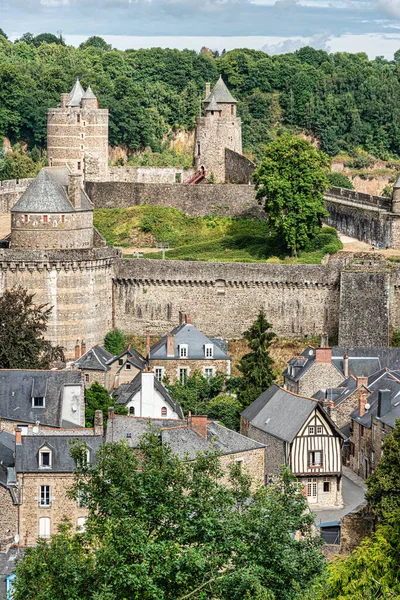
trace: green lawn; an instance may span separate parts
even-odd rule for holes
[[[324,228],[306,251],[301,252],[296,259],[288,257],[278,236],[271,234],[267,221],[263,220],[208,216],[201,218],[190,217],[176,209],[164,207],[140,206],[126,209],[106,209],[96,210],[94,216],[95,225],[106,239],[108,244],[127,247],[132,245],[155,246],[159,242],[168,242],[172,250],[166,251],[166,258],[173,260],[184,260],[240,262],[251,262],[320,263],[325,254],[334,253],[342,247],[335,230],[331,228]],[[145,255],[149,259],[161,258],[161,252]]]

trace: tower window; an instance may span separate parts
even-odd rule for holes
[[[129,409],[129,414],[131,415],[135,415],[135,409],[132,405]]]
[[[231,105],[231,114],[233,117],[234,113],[234,105]]]
[[[64,223],[65,223],[65,215],[62,215],[61,218],[61,222]]]
[[[77,114],[77,123],[80,123],[80,114]]]
[[[200,155],[200,142],[198,142],[197,147],[197,153],[199,157]]]
[[[81,163],[79,160],[77,164],[77,169],[80,170],[81,170]]]
[[[24,215],[24,222],[27,223],[28,221],[28,215]]]
[[[48,215],[44,215],[43,218],[43,222],[46,223],[48,222]]]

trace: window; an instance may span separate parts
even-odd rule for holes
[[[375,452],[373,451],[371,451],[371,463],[374,464],[375,460]]]
[[[161,410],[161,416],[167,416],[167,409],[166,407],[162,407]]]
[[[187,380],[188,376],[188,369],[186,368],[180,368],[179,371],[179,379],[182,384],[185,384]]]
[[[125,365],[125,369],[127,370],[131,370],[131,364],[127,362]]]
[[[77,499],[77,504],[79,508],[86,508],[88,505],[88,497],[87,492],[81,489],[78,490]]]
[[[40,408],[45,406],[44,397],[38,396],[32,398],[32,406],[36,408]]]
[[[44,507],[45,506],[50,506],[50,485],[41,485],[40,488],[40,506]]]
[[[322,426],[317,426],[316,431],[318,435],[321,435],[323,433],[323,429]]]
[[[41,450],[39,453],[39,467],[42,468],[50,468],[51,466],[51,453],[49,450],[45,449],[46,450]]]
[[[84,137],[84,135],[82,132],[81,134],[81,139],[85,138]]]
[[[329,493],[330,491],[330,482],[328,481],[324,481],[323,484],[323,489],[324,493]]]
[[[315,430],[314,426],[310,426],[308,429],[309,436],[310,435],[314,435]]]
[[[89,374],[85,374],[85,382],[88,383],[89,381]]]
[[[187,358],[188,356],[188,345],[186,344],[180,344],[179,347],[179,357],[182,358]]]
[[[317,483],[316,478],[312,478],[314,479],[308,479],[307,488],[307,496],[310,498],[316,498],[317,496]]]
[[[205,357],[208,358],[213,358],[213,345],[211,344],[206,344],[205,347]]]
[[[200,142],[198,142],[197,145],[197,155],[200,156]]]
[[[211,111],[211,115],[214,116],[214,111]]]
[[[80,170],[81,170],[81,161],[78,161],[77,164],[77,169]]]
[[[64,223],[65,223],[65,215],[62,215],[61,218],[61,222]]]
[[[126,434],[126,438],[129,439],[133,438],[132,437],[132,433],[131,432],[127,432]]]
[[[373,423],[372,434],[372,438],[374,442],[376,438],[376,423]]]
[[[80,114],[77,114],[77,123],[80,123]]]
[[[39,537],[44,538],[50,538],[50,518],[48,517],[41,517],[39,520]]]
[[[243,458],[239,458],[235,460],[237,461],[236,462],[239,467],[240,470],[242,470],[244,465],[244,460]]]
[[[85,517],[79,517],[77,520],[77,531],[80,532],[84,532],[86,527],[86,522],[87,518]]]
[[[43,215],[43,221],[44,223],[48,223],[48,215]]]
[[[121,357],[118,361],[118,365],[121,365],[119,366],[123,365],[123,360]]]
[[[360,425],[360,437],[364,437],[364,426]]]
[[[234,105],[231,105],[231,115],[234,116]]]
[[[155,367],[154,370],[155,378],[160,382],[162,382],[164,369],[162,368],[164,367]]]
[[[204,376],[209,378],[214,376],[214,368],[212,367],[204,368]]]
[[[316,450],[314,451],[310,451],[309,454],[309,466],[311,467],[322,466],[322,451],[320,450]]]
[[[130,408],[129,406],[129,414],[131,415],[135,415],[135,407],[131,406]]]
[[[27,223],[28,221],[29,220],[28,215],[24,215],[24,222]]]

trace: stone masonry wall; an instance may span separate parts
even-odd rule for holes
[[[265,445],[265,481],[267,482],[272,477],[278,474],[281,465],[285,464],[284,442],[262,431],[251,425],[249,421],[241,416],[240,433],[248,437]]]
[[[86,190],[95,208],[124,208],[146,204],[156,206],[165,206],[179,209],[190,216],[204,216],[212,214],[235,217],[255,214],[256,215],[266,216],[255,200],[254,186],[228,184],[192,185],[116,182],[86,182]]]
[[[252,178],[255,168],[255,164],[244,156],[225,147],[225,178],[226,182],[234,184],[247,184],[252,183]]]
[[[21,544],[29,546],[35,545],[39,532],[39,519],[42,517],[50,517],[50,534],[57,533],[59,526],[65,517],[69,519],[76,529],[78,518],[87,516],[87,509],[78,507],[77,502],[67,497],[66,492],[70,488],[74,481],[74,474],[43,473],[27,473],[18,475],[19,483],[23,488],[22,503],[20,507],[20,536]],[[41,485],[50,485],[50,493],[51,503],[49,507],[42,507],[39,505]]]
[[[122,167],[109,167],[108,172],[108,181],[119,182],[142,183],[174,184],[179,183],[183,183],[191,178],[194,174],[194,169],[185,169],[177,167],[164,167],[124,166]]]
[[[260,448],[258,449],[250,450],[222,456],[220,460],[222,468],[223,468],[226,474],[224,478],[225,482],[228,482],[229,474],[228,467],[231,462],[241,461],[243,471],[252,477],[252,488],[255,489],[259,486],[264,484],[264,448]]]
[[[0,551],[8,542],[9,544],[13,539],[18,530],[18,506],[14,504],[9,490],[0,485]]]
[[[310,369],[306,372],[299,382],[298,390],[297,394],[311,397],[322,388],[332,387],[336,387],[343,381],[343,377],[332,363],[314,363]]]
[[[12,207],[27,189],[33,180],[32,178],[25,178],[27,179],[13,180],[6,180],[0,181],[0,213],[9,213]]]
[[[170,359],[164,360],[150,359],[150,365],[154,370],[154,367],[162,367],[164,370],[164,374],[172,383],[179,379],[179,369],[188,369],[188,376],[192,375],[195,371],[200,371],[203,375],[203,368],[214,368],[215,373],[220,372],[229,375],[230,373],[230,361],[224,360],[217,360],[213,359],[207,360],[193,360],[187,359],[175,359],[177,360]]]
[[[392,221],[398,221],[397,218],[382,210],[367,205],[360,207],[350,203],[346,204],[341,199],[337,201],[327,197],[326,205],[329,215],[326,219],[327,225],[332,226],[344,234],[370,244],[381,242],[384,247],[393,247],[392,225]]]
[[[129,260],[118,261],[114,283],[114,325],[126,332],[141,335],[148,329],[155,334],[171,330],[179,319],[179,310],[190,314],[195,325],[207,335],[230,338],[241,337],[244,330],[253,323],[260,309],[263,308],[277,335],[289,337],[302,337],[306,335],[316,335],[326,331],[333,337],[337,332],[339,301],[339,275],[338,264],[333,261],[326,266],[314,265],[217,263],[136,259]]]

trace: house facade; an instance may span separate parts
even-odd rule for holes
[[[288,466],[304,487],[308,503],[316,508],[342,506],[342,465],[341,452],[344,436],[316,400],[294,394],[274,384],[249,406],[241,415],[241,433],[265,445],[265,482],[273,480],[282,465]]]

